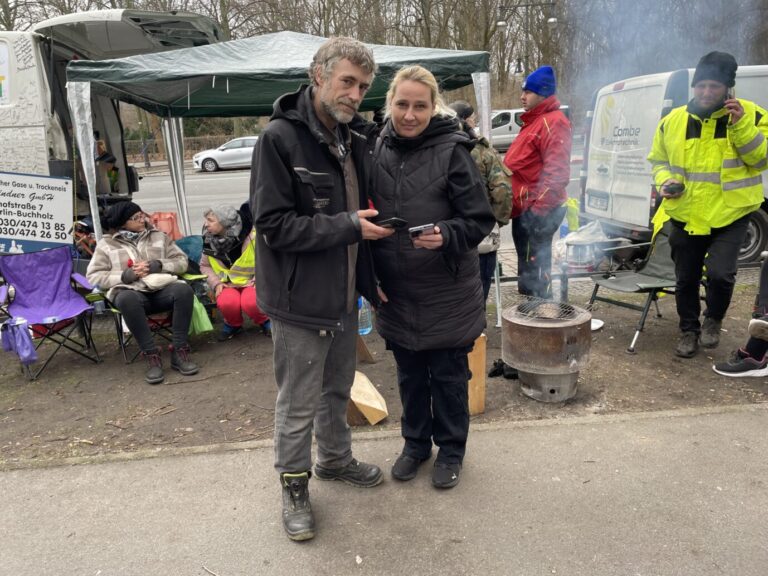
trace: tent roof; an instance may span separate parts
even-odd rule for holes
[[[314,54],[325,38],[287,31],[203,46],[102,61],[73,61],[67,66],[68,81],[91,82],[93,92],[134,104],[163,117],[271,115],[273,103],[280,95],[296,90],[299,85],[308,81],[307,70]],[[443,88],[448,90],[471,84],[471,73],[488,71],[489,54],[485,52],[369,44],[380,70],[360,109],[375,110],[383,106],[388,83],[399,68],[409,64],[421,64],[434,73]]]

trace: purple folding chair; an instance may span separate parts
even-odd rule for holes
[[[73,280],[88,290],[92,288],[83,276],[73,272],[71,249],[65,246],[59,248],[23,254],[0,255],[0,274],[5,282],[0,288],[0,305],[6,303],[10,286],[15,293],[7,308],[11,320],[24,319],[39,340],[34,348],[39,349],[43,342],[50,341],[57,345],[41,367],[34,370],[22,364],[30,380],[36,379],[62,347],[97,363],[101,361],[91,335],[93,307],[73,287]]]

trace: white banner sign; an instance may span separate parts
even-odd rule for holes
[[[72,244],[71,230],[73,225],[72,186],[71,179],[0,172],[0,253],[26,253],[59,246]]]

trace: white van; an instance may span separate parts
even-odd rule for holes
[[[206,17],[182,12],[161,13],[136,10],[104,10],[72,14],[51,19],[35,25],[30,32],[0,32],[0,252],[10,251],[8,247],[27,252],[70,243],[73,220],[89,214],[88,195],[80,164],[73,149],[72,123],[66,97],[66,66],[73,59],[98,60],[207,44],[222,40],[219,26]],[[98,177],[100,204],[128,198],[139,188],[136,171],[127,163],[123,140],[123,130],[117,103],[106,96],[92,95],[94,133],[98,131],[96,155],[103,166]],[[73,215],[73,194],[79,199]]]
[[[650,163],[646,160],[651,148],[656,128],[661,118],[673,109],[689,102],[693,96],[691,85],[694,69],[684,69],[675,71],[631,78],[605,86],[596,92],[586,118],[586,140],[581,178],[581,222],[599,220],[607,234],[637,241],[648,241],[651,235],[650,221],[657,207],[657,191],[653,185]],[[740,66],[737,71],[735,91],[738,97],[753,101],[762,107],[768,108],[768,66]],[[740,255],[740,262],[756,261],[768,242],[768,203],[763,203],[763,209],[752,214],[746,239]],[[768,198],[768,174],[764,178],[765,194]]]
[[[524,111],[521,107],[520,109],[498,110],[491,111],[491,142],[493,147],[498,151],[504,153],[509,147],[519,133],[521,126],[516,121]]]

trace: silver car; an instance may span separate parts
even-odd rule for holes
[[[251,136],[233,139],[216,149],[205,150],[193,156],[193,165],[195,170],[202,170],[208,172],[213,172],[220,169],[237,168],[250,168],[252,159],[253,149],[258,138],[257,136]]]

